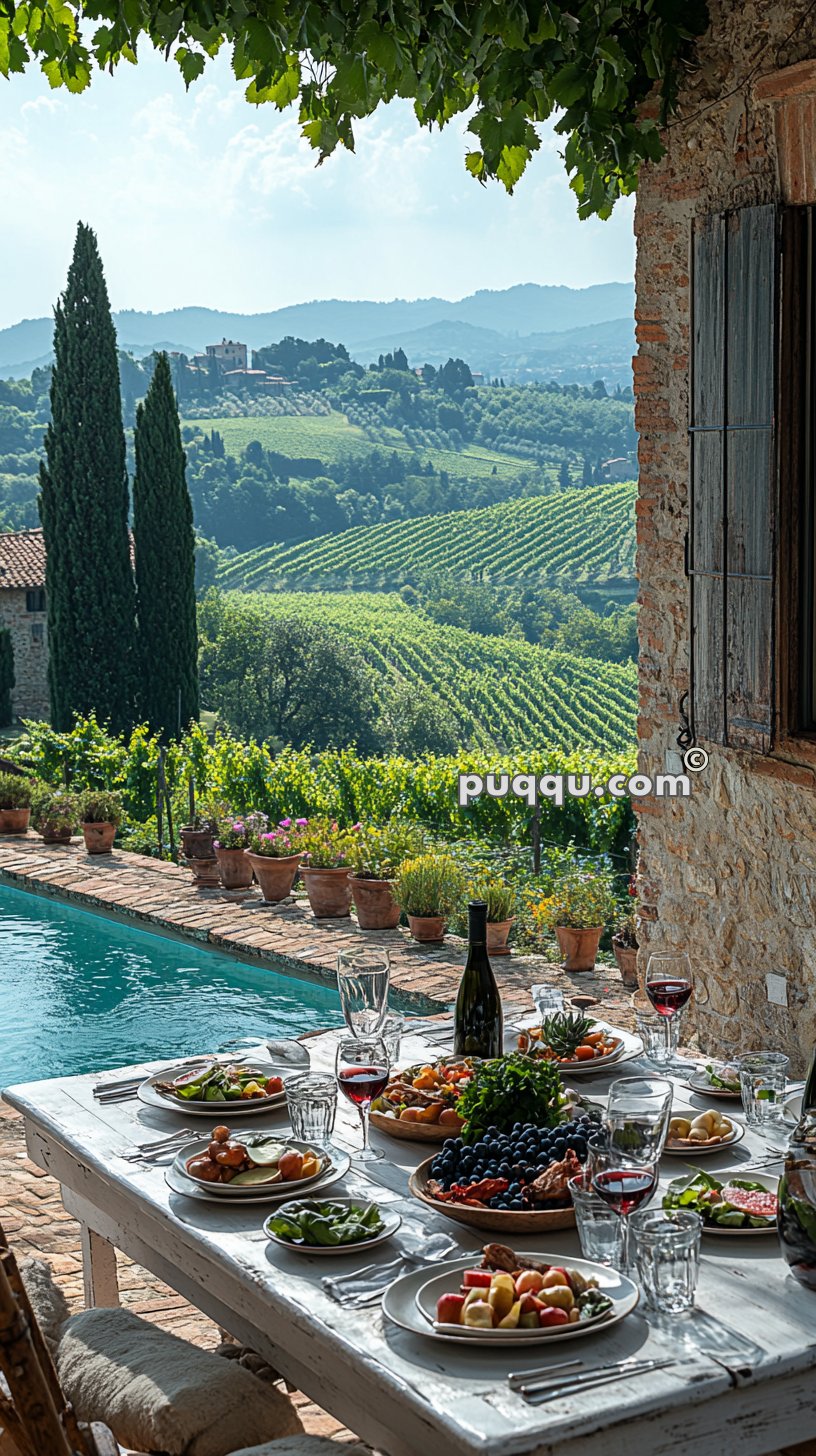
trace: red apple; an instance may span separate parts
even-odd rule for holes
[[[441,1296],[438,1301],[436,1318],[438,1323],[459,1325],[461,1314],[465,1299],[463,1295],[455,1293],[448,1293]]]

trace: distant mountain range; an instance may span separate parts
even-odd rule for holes
[[[385,302],[329,300],[311,302],[258,314],[237,314],[191,306],[157,314],[127,310],[114,314],[120,346],[140,357],[159,347],[193,354],[224,337],[233,337],[256,349],[291,334],[306,339],[322,337],[345,344],[354,358],[365,363],[401,345],[413,364],[442,363],[451,355],[465,358],[473,370],[514,379],[555,377],[583,382],[602,376],[610,383],[631,382],[630,363],[634,339],[634,291],[632,283],[609,283],[585,288],[524,284],[500,291],[483,290],[457,301],[434,298]],[[0,331],[0,377],[25,377],[35,367],[50,362],[53,321],[49,317],[24,321]]]

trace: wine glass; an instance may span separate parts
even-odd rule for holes
[[[339,1090],[356,1106],[361,1118],[363,1134],[363,1149],[357,1156],[358,1161],[371,1161],[381,1158],[381,1153],[369,1147],[369,1117],[371,1102],[383,1092],[388,1082],[389,1072],[388,1054],[384,1042],[379,1037],[354,1037],[342,1039],[338,1045],[336,1057],[336,1073]]]
[[[629,1215],[649,1200],[657,1185],[657,1166],[664,1146],[669,1124],[673,1091],[671,1083],[664,1078],[650,1077],[632,1077],[615,1080],[610,1088],[604,1127],[597,1140],[592,1141],[592,1175],[594,1189],[622,1219],[622,1268],[629,1266]]]
[[[656,1013],[664,1019],[665,1059],[667,1067],[674,1064],[672,1045],[672,1020],[683,1008],[691,997],[693,986],[691,962],[686,952],[673,952],[652,953],[648,961],[645,980],[645,991]]]
[[[390,957],[386,950],[355,952],[340,950],[337,957],[337,981],[343,1015],[350,1032],[355,1036],[376,1036],[381,1032],[387,1014],[390,971]]]

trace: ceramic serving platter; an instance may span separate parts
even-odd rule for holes
[[[568,1258],[567,1265],[587,1277],[596,1279],[599,1286],[613,1301],[613,1307],[607,1314],[595,1320],[546,1330],[469,1331],[459,1326],[440,1326],[435,1323],[437,1302],[441,1293],[458,1291],[462,1272],[475,1266],[472,1257],[448,1261],[438,1266],[438,1271],[432,1279],[427,1279],[427,1268],[402,1277],[389,1286],[383,1299],[382,1310],[392,1322],[415,1334],[445,1342],[469,1346],[508,1347],[533,1344],[537,1345],[584,1337],[602,1332],[621,1321],[637,1307],[639,1296],[638,1288],[631,1280],[611,1269],[579,1258]],[[522,1256],[557,1265],[565,1262],[563,1254],[538,1253]]]
[[[188,1172],[187,1165],[191,1159],[204,1155],[210,1145],[210,1139],[191,1141],[180,1149],[174,1161],[176,1170],[196,1185],[217,1196],[249,1197],[257,1193],[259,1188],[269,1188],[285,1192],[290,1196],[301,1189],[309,1187],[323,1177],[333,1164],[329,1154],[319,1152],[320,1167],[318,1172],[306,1178],[288,1181],[285,1185],[277,1183],[250,1185],[208,1182]],[[265,1132],[261,1135],[279,1144],[302,1153],[319,1151],[305,1143],[291,1138]],[[233,1141],[240,1142],[241,1134],[233,1134]],[[251,1161],[253,1151],[249,1146],[247,1150]],[[247,1134],[256,1131],[247,1129]]]
[[[728,1117],[733,1124],[733,1131],[730,1136],[718,1142],[702,1143],[689,1140],[679,1140],[674,1143],[665,1142],[664,1155],[684,1158],[686,1161],[693,1160],[700,1156],[706,1156],[723,1152],[738,1143],[744,1138],[746,1130],[745,1125]],[[674,1112],[675,1116],[687,1115],[685,1112],[678,1113]],[[700,1114],[692,1110],[692,1117]]]
[[[571,1080],[577,1077],[586,1077],[600,1074],[607,1070],[641,1055],[644,1049],[642,1038],[598,1019],[595,1023],[596,1028],[609,1032],[619,1043],[610,1054],[601,1058],[594,1058],[590,1061],[571,1060],[557,1063],[560,1073]],[[529,1032],[530,1027],[526,1027],[525,1031]]]
[[[223,1191],[213,1192],[214,1185],[199,1184],[194,1181],[175,1163],[165,1170],[165,1181],[173,1191],[186,1197],[222,1204],[227,1203],[250,1205],[257,1203],[283,1203],[292,1199],[293,1192],[299,1187],[308,1186],[311,1197],[315,1196],[345,1176],[351,1164],[351,1156],[335,1150],[329,1163],[321,1175],[308,1183],[288,1183],[282,1189],[280,1185],[264,1186],[246,1189],[240,1193],[236,1190],[230,1190],[231,1185],[223,1185]]]
[[[377,1205],[384,1227],[379,1233],[367,1239],[345,1244],[326,1246],[298,1243],[273,1233],[269,1227],[270,1220],[279,1213],[294,1212],[305,1206],[322,1201],[315,1198],[307,1200],[290,1200],[280,1206],[275,1215],[270,1215],[264,1225],[264,1231],[270,1241],[291,1252],[316,1257],[333,1257],[364,1252],[392,1238],[402,1224],[402,1217],[392,1209]],[[365,1200],[344,1197],[325,1200],[336,1204],[366,1208],[370,1206]]]
[[[215,1123],[275,1109],[286,1103],[285,1085],[281,1092],[253,1099],[210,1102],[187,1099],[159,1090],[159,1085],[168,1083],[191,1070],[190,1061],[166,1069],[147,1078],[138,1088],[137,1097],[147,1106],[178,1112],[185,1118],[189,1116],[204,1117]],[[238,1059],[230,1063],[221,1058],[225,1065],[239,1066],[258,1074],[258,1080],[264,1081],[273,1076],[280,1076],[285,1084],[303,1073],[282,1072],[280,1068],[259,1061],[243,1062]],[[202,1068],[214,1060],[202,1058]]]
[[[685,1085],[695,1093],[707,1096],[735,1101],[741,1101],[741,1092],[711,1086],[704,1068],[702,1068],[692,1073]]]

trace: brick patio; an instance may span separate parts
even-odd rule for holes
[[[120,853],[90,859],[80,845],[46,847],[38,837],[0,838],[0,882],[72,903],[79,908],[112,914],[158,933],[172,933],[272,968],[333,981],[338,948],[388,943],[392,964],[392,984],[401,994],[416,998],[417,1009],[427,1009],[429,1000],[448,1006],[455,996],[464,959],[462,943],[452,938],[439,948],[417,947],[404,931],[360,933],[354,920],[315,921],[305,901],[290,901],[279,907],[263,905],[256,890],[245,895],[196,889],[187,870],[142,856]],[[79,1228],[62,1207],[58,1185],[26,1158],[21,1119],[0,1101],[0,1168],[4,1191],[0,1218],[18,1257],[41,1256],[52,1265],[73,1311],[83,1307]],[[604,967],[595,972],[569,977],[540,957],[510,955],[494,962],[505,1003],[530,1009],[529,986],[545,979],[562,986],[567,996],[580,993],[596,998],[602,1011],[621,1026],[632,1023],[631,994],[623,990],[617,970]],[[146,1270],[118,1255],[123,1305],[203,1347],[214,1347],[220,1340],[213,1324]],[[315,1434],[346,1434],[332,1418],[301,1396],[294,1396],[308,1432]]]

